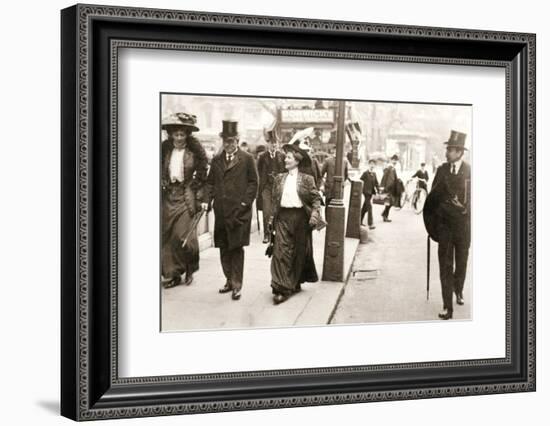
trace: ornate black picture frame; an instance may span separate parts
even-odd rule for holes
[[[61,12],[62,84],[62,187],[62,272],[61,295],[62,339],[61,414],[75,420],[84,420],[240,410],[529,391],[535,391],[535,35],[515,33],[346,22],[83,5],[76,5]],[[506,242],[506,354],[505,358],[422,363],[355,366],[178,376],[119,378],[117,351],[117,162],[116,125],[117,51],[121,47],[190,50],[364,60],[503,67],[506,73]]]

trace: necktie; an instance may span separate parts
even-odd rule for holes
[[[227,157],[227,161],[230,163],[232,160],[233,156],[232,154],[228,154]]]
[[[452,174],[455,175],[456,173],[456,166],[453,162],[452,167]]]

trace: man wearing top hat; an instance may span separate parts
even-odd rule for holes
[[[207,180],[208,205],[212,200],[215,218],[214,233],[214,245],[219,248],[222,267],[227,282],[218,292],[223,293],[231,292],[233,301],[240,299],[242,286],[244,262],[244,251],[243,247],[249,245],[251,228],[252,212],[252,205],[256,197],[258,186],[258,179],[254,159],[252,155],[238,148],[239,138],[237,121],[224,120],[221,135],[223,146],[223,150],[213,158]]]
[[[446,151],[447,162],[441,165],[436,172],[431,190],[427,197],[423,212],[425,226],[430,237],[438,243],[438,255],[443,301],[443,310],[438,317],[445,320],[451,319],[453,315],[453,292],[456,296],[457,305],[464,305],[463,291],[470,243],[470,190],[471,174],[470,165],[463,160],[465,148],[466,134],[452,130],[448,141],[444,142],[447,146]]]
[[[383,176],[380,183],[381,190],[386,195],[386,199],[384,203],[385,207],[382,213],[383,221],[386,222],[391,222],[389,215],[391,207],[400,205],[400,196],[397,173],[395,167],[400,158],[396,155],[393,155],[389,164],[384,170]]]
[[[277,174],[285,172],[285,155],[278,150],[278,141],[274,130],[268,130],[263,133],[268,146],[268,149],[260,154],[257,161],[257,166],[259,178],[259,186],[258,197],[261,204],[261,209],[263,213],[264,237],[263,242],[268,244],[269,240],[268,221],[272,214],[272,191],[274,179]]]

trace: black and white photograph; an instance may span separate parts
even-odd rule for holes
[[[474,289],[471,254],[475,247],[471,234],[471,183],[476,170],[474,164],[475,143],[472,139],[472,105],[466,104],[239,96],[160,92],[159,111],[160,273],[161,332],[440,321],[471,321]]]

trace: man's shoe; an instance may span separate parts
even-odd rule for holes
[[[233,289],[232,295],[232,299],[235,300],[239,300],[241,297],[241,290],[239,289]]]
[[[447,310],[449,309],[445,309],[440,313],[438,314],[439,318],[443,320],[447,320],[452,319],[452,311]]]
[[[225,285],[221,288],[219,289],[219,293],[226,293],[232,291],[232,287],[230,282],[228,280]]]
[[[369,228],[370,230],[374,230],[376,227],[377,226],[370,225]]]
[[[383,222],[391,222],[393,221],[387,218],[388,217],[383,217]]]
[[[464,306],[464,299],[462,295],[457,295],[456,298],[456,302],[457,304],[462,306],[463,304]]]
[[[265,244],[269,243],[269,238],[268,236],[264,236],[263,241],[262,240],[263,244]]]

